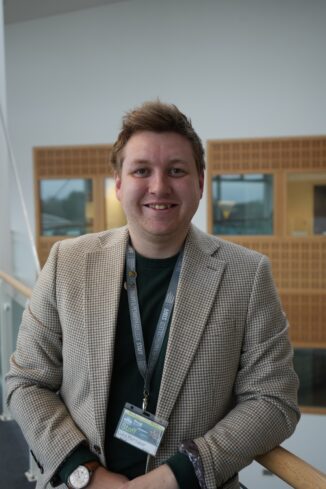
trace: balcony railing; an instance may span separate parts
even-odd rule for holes
[[[291,487],[297,489],[326,489],[326,475],[291,452],[279,446],[269,452],[256,458],[257,462],[288,484]],[[9,357],[14,350],[14,345],[11,322],[8,314],[11,307],[8,298],[18,294],[24,298],[23,301],[29,300],[31,296],[32,290],[21,282],[6,273],[0,271],[0,296],[1,312],[0,316],[1,324],[1,343],[0,341],[2,364],[2,372],[7,371],[9,366]],[[30,470],[26,475],[30,479],[34,477],[36,470],[34,464],[31,463]],[[1,287],[4,283],[12,289],[11,295]],[[3,414],[9,416],[5,403],[3,404]]]

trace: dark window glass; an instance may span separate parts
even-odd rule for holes
[[[273,176],[268,174],[240,174],[236,175],[223,175],[213,177],[213,204],[214,234],[235,235],[269,235],[273,234]]]
[[[326,349],[312,349],[296,348],[294,352],[294,366],[300,380],[299,397],[299,403],[301,406],[318,407],[326,408],[326,384],[325,380],[326,364]]]
[[[314,188],[314,234],[319,234],[326,235],[326,185],[315,185]]]
[[[42,180],[40,183],[41,207],[41,234],[44,236],[76,236],[91,232],[93,231],[93,209],[92,180],[78,179],[62,179],[54,180]]]

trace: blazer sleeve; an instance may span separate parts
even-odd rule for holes
[[[294,371],[292,361],[293,354],[288,335],[288,324],[279,299],[271,274],[269,260],[263,256],[259,262],[252,286],[248,307],[239,366],[234,388],[235,400],[233,409],[212,429],[203,436],[195,440],[203,462],[207,487],[211,489],[221,486],[234,477],[239,470],[251,463],[256,456],[267,452],[279,444],[292,434],[300,417],[297,401],[298,379]]]
[[[50,479],[62,462],[74,449],[78,444],[86,442],[84,434],[78,429],[59,394],[62,378],[63,367],[62,360],[62,334],[60,320],[56,304],[56,270],[60,243],[56,243],[53,247],[32,294],[32,300],[24,312],[22,322],[18,336],[16,350],[10,361],[10,370],[6,377],[8,394],[7,402],[14,417],[20,426],[41,471]]]

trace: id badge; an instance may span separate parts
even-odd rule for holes
[[[114,436],[119,439],[153,456],[155,456],[168,423],[165,421],[156,417],[150,413],[139,408],[129,403],[126,403],[121,416]]]

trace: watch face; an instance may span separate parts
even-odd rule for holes
[[[71,474],[68,479],[69,485],[72,489],[81,489],[85,488],[88,484],[90,480],[90,474],[88,469],[84,466],[78,466]]]

